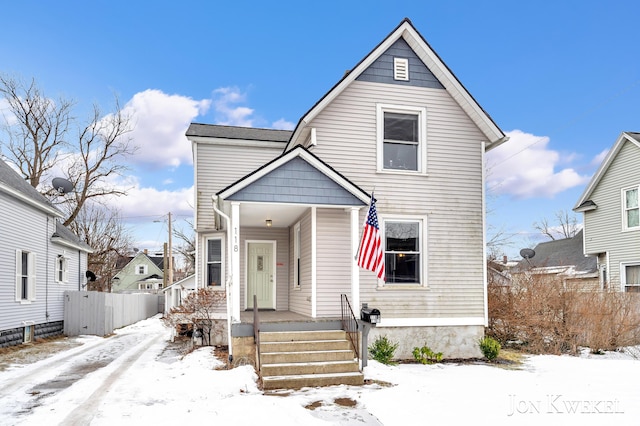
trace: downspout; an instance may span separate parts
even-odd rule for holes
[[[216,195],[212,195],[212,200],[213,210],[225,220],[226,224],[227,258],[228,266],[226,269],[226,286],[227,307],[228,348],[228,355],[230,364],[233,360],[233,351],[231,335],[232,316],[231,313],[231,292],[232,280],[230,271],[232,266],[232,251],[231,221],[228,215],[227,215],[218,208],[217,204],[218,198]]]

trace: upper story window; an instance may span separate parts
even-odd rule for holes
[[[207,240],[207,249],[206,280],[207,286],[222,286],[222,240],[218,238]]]
[[[147,265],[139,265],[137,266],[136,267],[136,274],[140,275],[144,275],[147,274]]]
[[[16,250],[16,260],[15,269],[16,273],[15,290],[15,300],[19,302],[27,302],[36,300],[36,253],[19,250]]]
[[[640,228],[640,209],[638,193],[638,187],[628,189],[623,190],[623,198],[624,220],[624,228],[627,229]]]
[[[417,172],[426,173],[426,109],[378,104],[377,108],[378,158],[378,171]]]
[[[388,218],[383,220],[385,256],[385,262],[386,284],[404,284],[423,285],[425,281],[423,275],[422,265],[423,259],[423,226],[424,220],[410,218],[404,219]]]

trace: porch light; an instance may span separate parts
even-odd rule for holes
[[[266,227],[270,227],[268,228],[272,227],[272,220],[270,219],[266,219],[268,220],[265,220]]]

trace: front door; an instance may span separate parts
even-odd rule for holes
[[[259,309],[275,309],[275,295],[273,261],[274,244],[270,242],[248,243],[247,276],[247,308],[253,308],[253,295],[257,295],[257,304]]]

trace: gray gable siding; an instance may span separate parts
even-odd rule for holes
[[[364,203],[321,172],[302,158],[296,157],[247,186],[229,197],[228,200],[239,201],[273,202],[305,204],[336,205],[345,205],[362,206]]]
[[[439,81],[409,46],[404,39],[400,38],[384,53],[367,68],[356,80],[363,81],[411,86],[425,87],[429,88],[444,89],[443,85]],[[394,57],[405,58],[409,59],[409,81],[399,81],[393,79]]]

